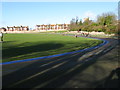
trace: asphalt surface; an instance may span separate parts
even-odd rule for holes
[[[110,39],[104,38],[104,39],[109,41],[109,43],[99,48],[88,52],[88,51],[83,52],[81,53],[77,53],[69,55],[65,55],[63,56],[46,59],[39,60],[26,62],[17,63],[5,65],[2,66],[3,73],[2,80],[2,88],[32,88],[30,89],[39,88],[92,88],[101,87],[105,86],[102,84],[104,83],[106,79],[105,78],[109,75],[112,70],[118,67],[118,51],[117,51],[119,46],[118,45],[118,39]],[[114,86],[112,87],[116,87],[118,86]]]

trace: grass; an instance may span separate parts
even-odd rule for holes
[[[51,31],[39,32],[42,33],[63,33],[68,31],[66,30],[62,30],[60,31]]]
[[[70,36],[65,36],[57,34],[42,34],[38,33],[36,34],[5,34],[4,37],[4,41],[2,45],[2,54],[3,62],[18,60],[26,59],[31,58],[46,56],[51,55],[58,54],[62,53],[69,52],[86,48],[94,46],[99,44],[103,41],[86,38],[82,38],[82,37],[77,38]]]

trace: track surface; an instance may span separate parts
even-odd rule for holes
[[[93,76],[93,72],[91,75],[87,75],[88,71],[87,68],[91,67],[92,69],[91,65],[93,65],[99,61],[101,60],[104,62],[105,56],[107,53],[110,54],[109,57],[110,58],[112,52],[111,51],[115,49],[118,44],[118,40],[116,39],[110,39],[104,38],[104,40],[108,40],[109,42],[109,43],[95,50],[93,50],[89,52],[76,53],[74,54],[62,56],[46,59],[39,60],[26,62],[17,63],[5,65],[2,66],[3,72],[3,77],[2,75],[3,82],[2,84],[3,88],[87,88],[92,88],[96,87],[98,83],[95,82],[98,82],[101,78],[102,80],[102,76],[100,79],[99,76],[97,74]],[[117,67],[117,60],[115,56],[115,64],[112,66]],[[101,75],[104,74],[103,76],[105,77],[109,74],[107,73],[105,74],[104,71]],[[99,59],[102,57],[104,58],[104,59]],[[84,80],[80,79],[83,78],[84,78]],[[94,78],[95,76],[96,78],[96,79]],[[83,61],[85,62],[80,62]]]

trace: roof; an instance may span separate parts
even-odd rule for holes
[[[60,25],[58,26],[63,25],[71,25],[69,24],[44,24],[40,25],[35,25],[38,27],[43,26],[47,27],[45,26],[53,26]]]
[[[15,26],[11,27],[7,26],[7,28],[22,28],[20,27],[26,28],[27,27],[28,29],[28,26]]]

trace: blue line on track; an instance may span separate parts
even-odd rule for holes
[[[1,63],[0,64],[1,65],[11,64],[15,63],[24,62],[35,60],[44,59],[51,58],[59,56],[67,55],[76,53],[85,51],[89,51],[100,47],[108,43],[109,41],[101,39],[96,38],[92,38],[92,39],[96,39],[101,40],[104,42],[96,46],[84,49],[71,52],[64,53],[60,54],[53,55],[40,57],[28,59],[20,60],[12,61]],[[88,38],[87,36],[86,38]]]

